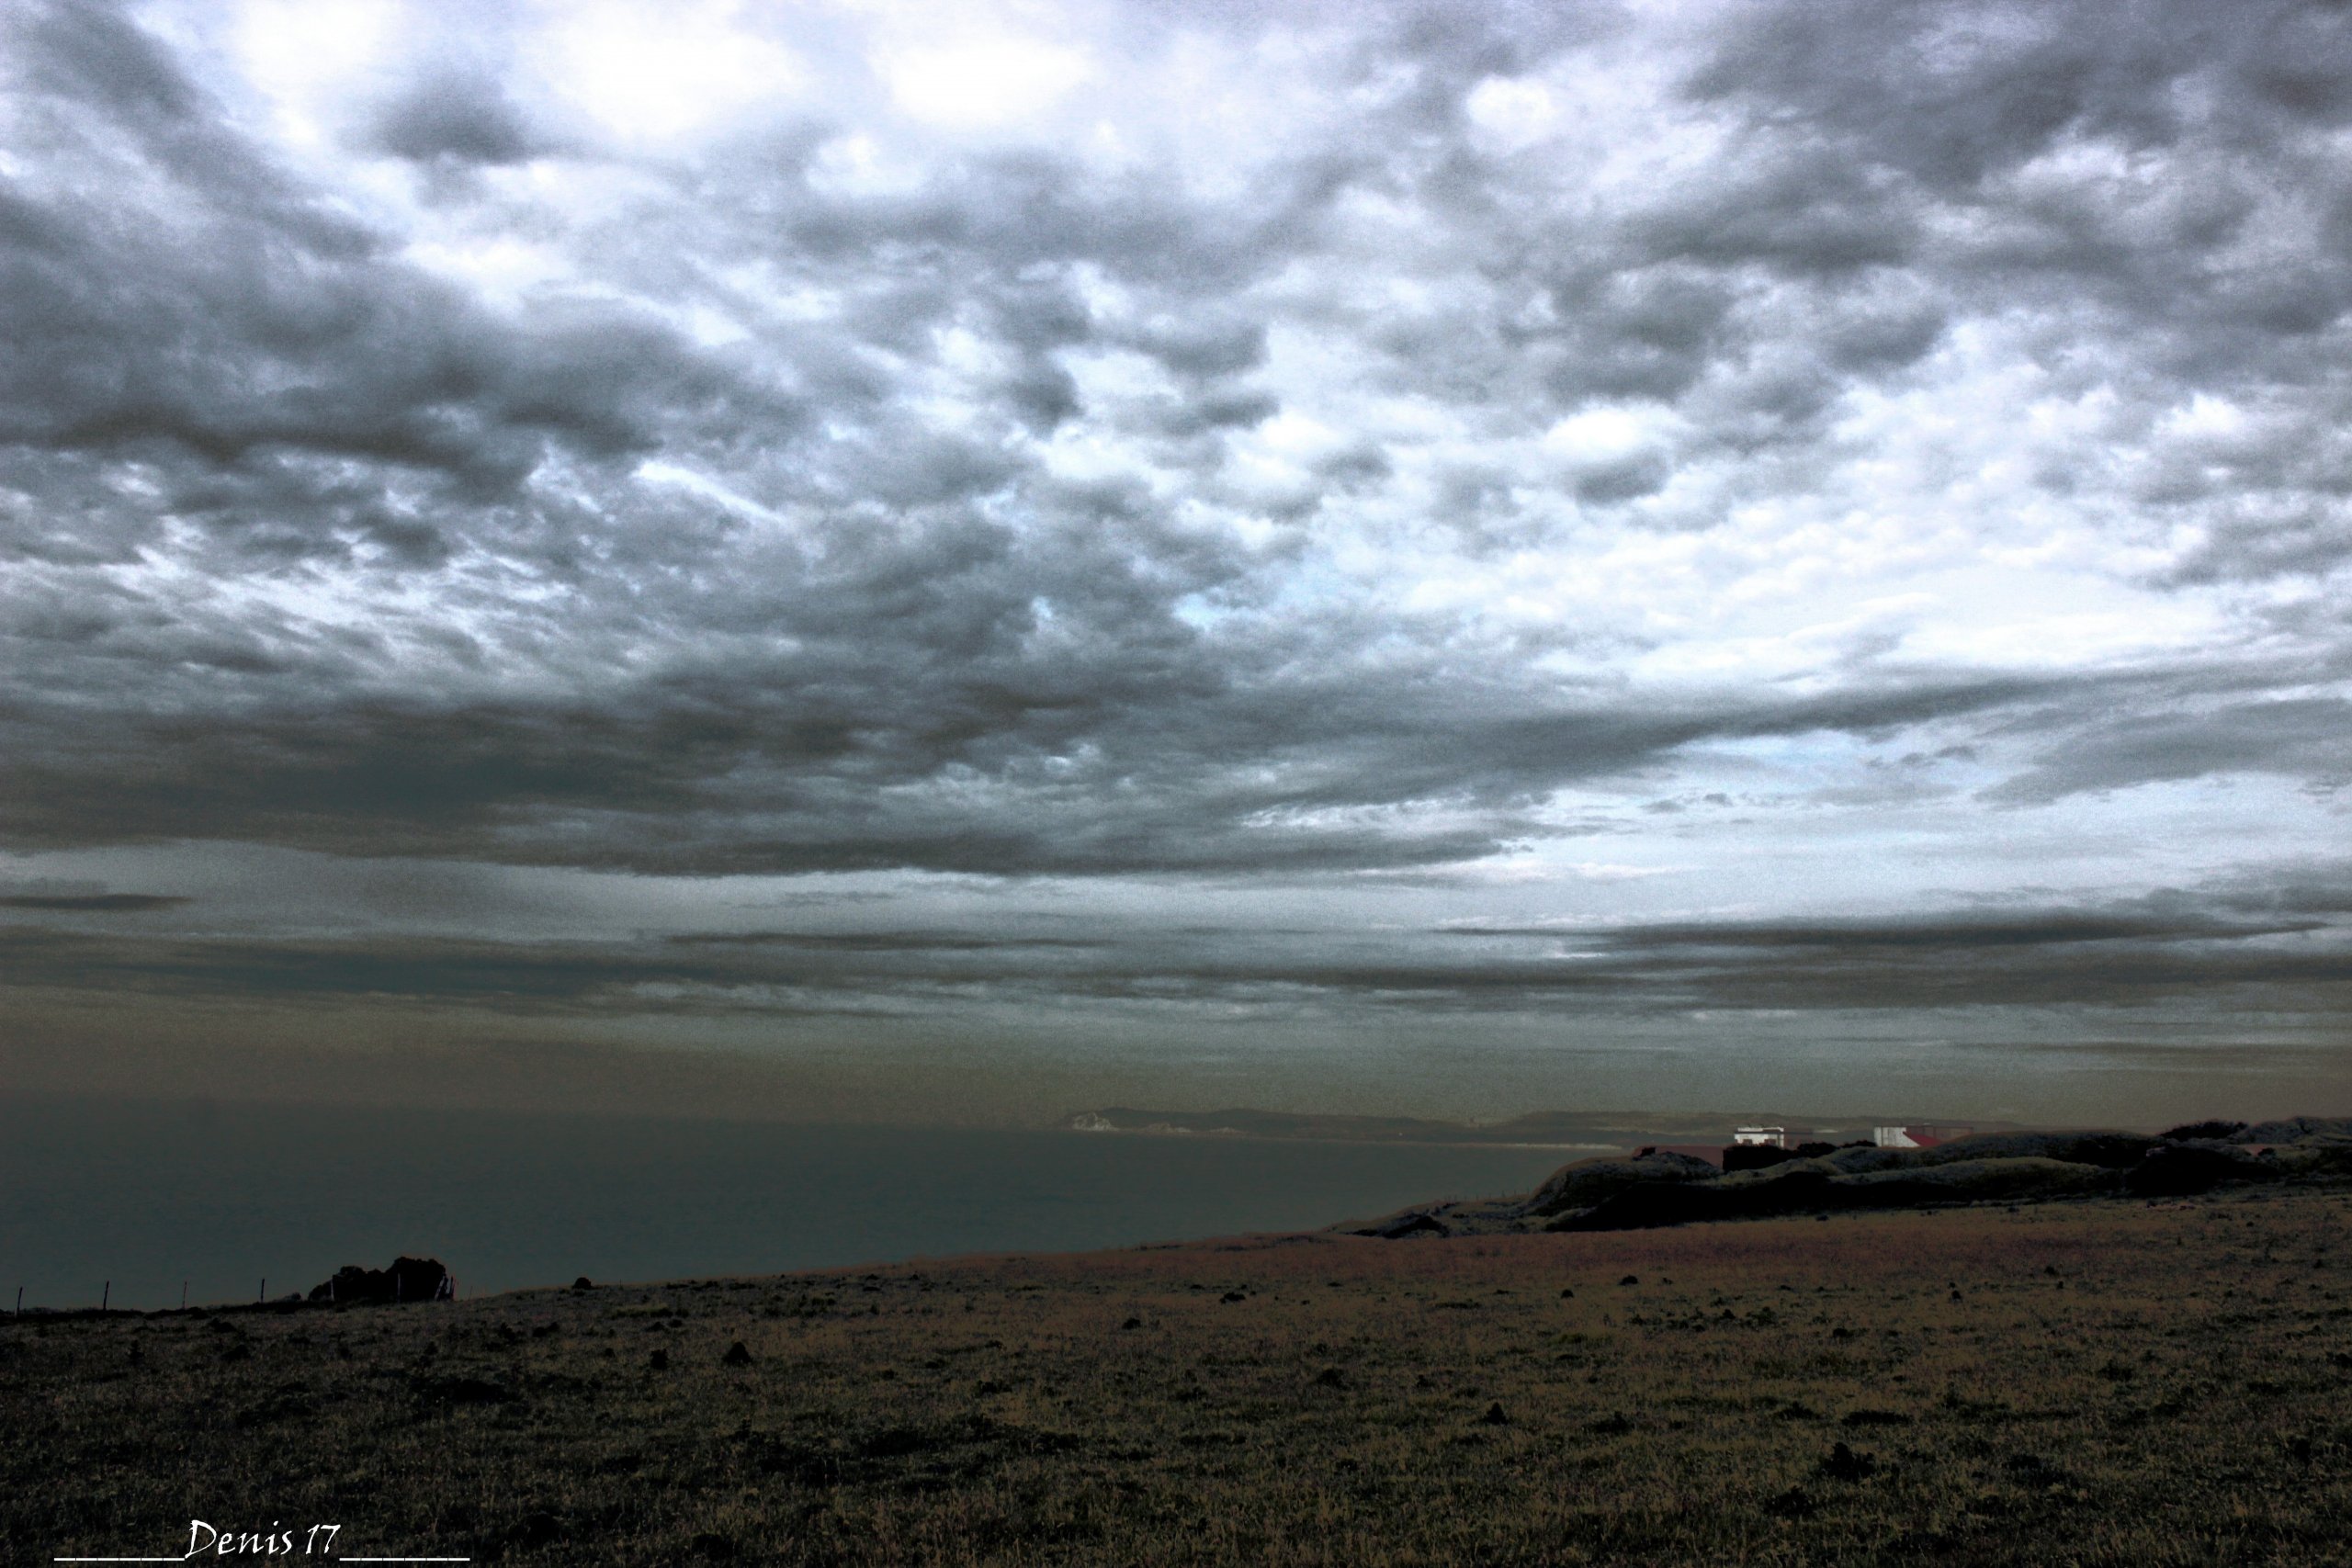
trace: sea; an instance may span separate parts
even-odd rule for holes
[[[252,1301],[307,1290],[347,1263],[380,1268],[401,1254],[440,1258],[465,1297],[542,1286],[824,1270],[967,1254],[1096,1250],[1183,1239],[1316,1228],[1427,1201],[1527,1192],[1561,1164],[1596,1150],[1011,1130],[910,1128],[299,1106],[0,1098],[0,1308],[69,1310],[101,1305],[146,1309]]]

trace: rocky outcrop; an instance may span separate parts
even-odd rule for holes
[[[2299,1117],[2258,1122],[2244,1129],[2233,1141],[2258,1145],[2285,1145],[2310,1142],[2352,1142],[2352,1118]]]
[[[416,1303],[442,1299],[451,1292],[451,1280],[446,1269],[438,1260],[401,1256],[381,1271],[347,1264],[308,1293],[312,1303]]]
[[[2120,1190],[2117,1174],[2094,1166],[2032,1156],[1947,1162],[1934,1168],[1855,1174],[1841,1173],[1823,1159],[1794,1161],[1770,1169],[1702,1183],[1638,1183],[1586,1210],[1559,1214],[1546,1228],[1558,1232],[1648,1228],[1708,1220],[2074,1197]]]
[[[1523,1212],[1530,1216],[1544,1217],[1593,1205],[1640,1184],[1679,1184],[1715,1179],[1722,1173],[1705,1160],[1670,1151],[1654,1151],[1629,1157],[1600,1157],[1576,1162],[1560,1168],[1529,1198]]]
[[[2129,1169],[2163,1141],[2152,1135],[2111,1131],[2076,1132],[1987,1134],[1962,1138],[1931,1147],[1914,1149],[1862,1146],[1839,1149],[1823,1157],[1842,1172],[1852,1173],[1917,1168],[1992,1159],[2036,1157],[2112,1169]]]
[[[1720,1170],[1705,1160],[1670,1150],[1645,1149],[1634,1156],[1585,1159],[1561,1168],[1528,1198],[1425,1205],[1369,1224],[1333,1228],[1382,1238],[1646,1228],[1713,1220],[1832,1212],[2123,1196],[2152,1198],[2192,1195],[2232,1184],[2352,1179],[2352,1119],[2299,1118],[2253,1125],[2221,1121],[2187,1123],[2161,1135],[2109,1130],[1991,1133],[1919,1149],[1815,1144],[1761,1151],[1759,1168]]]

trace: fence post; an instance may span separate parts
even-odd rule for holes
[[[101,1310],[102,1314],[107,1310],[110,1300],[110,1280],[107,1280],[102,1288],[102,1296]]]
[[[186,1311],[188,1282],[184,1280],[182,1296],[180,1305],[182,1311]]]
[[[257,1294],[257,1301],[266,1304],[266,1278],[263,1277],[260,1282],[260,1286]]]

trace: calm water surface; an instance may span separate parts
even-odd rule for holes
[[[311,1287],[346,1262],[379,1267],[402,1251],[443,1258],[467,1295],[591,1278],[616,1280],[785,1271],[974,1252],[1086,1249],[1251,1231],[1309,1228],[1431,1199],[1526,1191],[1578,1151],[1118,1136],[1066,1133],[767,1125],[457,1112],[0,1100],[0,1311],[23,1285],[27,1307],[96,1306],[107,1280],[116,1306],[175,1306],[186,1280],[190,1303],[254,1299],[266,1277],[271,1295]]]

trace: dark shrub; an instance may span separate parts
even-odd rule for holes
[[[1910,1426],[1914,1419],[1910,1415],[1900,1412],[1879,1409],[1863,1408],[1850,1412],[1841,1418],[1841,1425],[1850,1428]]]
[[[1820,1462],[1819,1472],[1826,1478],[1846,1482],[1860,1482],[1876,1473],[1879,1467],[1875,1454],[1857,1453],[1842,1441],[1834,1445],[1830,1454]]]

